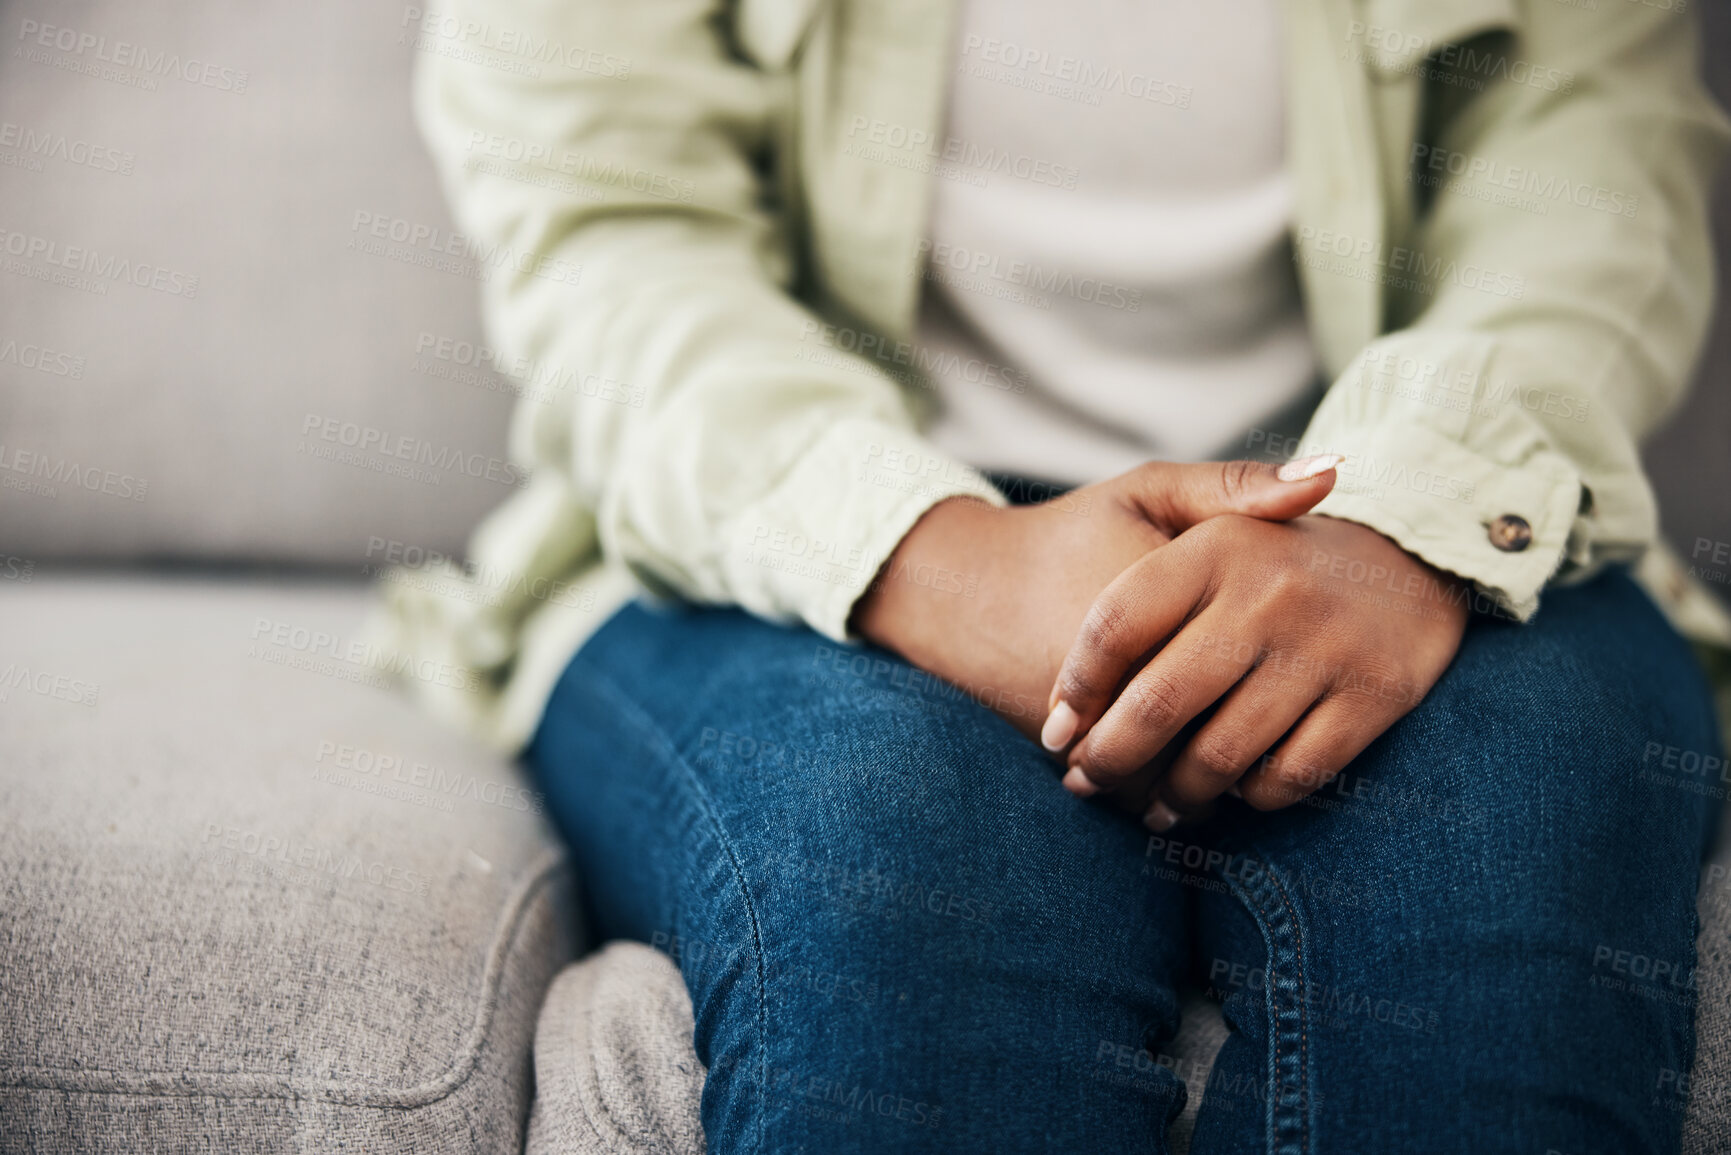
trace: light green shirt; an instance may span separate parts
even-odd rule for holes
[[[935,501],[962,493],[1002,501],[975,471],[938,453],[919,433],[929,394],[912,358],[923,239],[952,50],[949,0],[457,0],[416,20],[424,46],[415,107],[463,231],[506,258],[483,290],[487,335],[525,381],[513,428],[513,454],[532,479],[476,531],[468,571],[398,573],[386,582],[379,641],[440,675],[405,680],[436,711],[508,748],[525,742],[569,656],[635,591],[727,605],[845,639],[850,609],[902,535]],[[1692,371],[1710,314],[1712,275],[1706,201],[1728,128],[1698,80],[1692,17],[1624,0],[1588,7],[1497,0],[1292,0],[1286,4],[1287,154],[1295,185],[1295,256],[1311,337],[1331,385],[1301,439],[1275,453],[1345,453],[1338,486],[1316,511],[1366,524],[1525,619],[1548,582],[1576,580],[1609,561],[1634,561],[1676,622],[1697,639],[1731,643],[1726,618],[1655,543],[1657,512],[1636,446],[1677,400]],[[1500,549],[1490,528],[1516,516],[1532,527],[1525,550]],[[1128,84],[1054,61],[1052,84]]]

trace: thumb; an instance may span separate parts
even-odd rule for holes
[[[1339,454],[1323,454],[1281,464],[1238,461],[1187,464],[1151,462],[1137,471],[1132,492],[1138,505],[1153,523],[1173,536],[1209,518],[1230,513],[1277,521],[1293,519],[1307,512],[1331,491],[1336,479],[1335,468],[1345,459]]]

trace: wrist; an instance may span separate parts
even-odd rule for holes
[[[1466,579],[1437,567],[1380,531],[1363,523],[1333,518],[1329,515],[1318,515],[1350,527],[1357,540],[1372,543],[1370,553],[1384,552],[1397,557],[1409,567],[1409,574],[1403,578],[1387,576],[1380,579],[1386,593],[1419,610],[1423,619],[1451,622],[1457,633],[1463,631],[1471,614],[1474,586]],[[1369,572],[1398,572],[1398,567],[1380,568],[1373,563]]]
[[[873,643],[915,661],[924,641],[928,646],[945,615],[954,615],[956,598],[950,582],[895,581],[894,575],[940,573],[961,575],[961,580],[978,580],[963,562],[983,525],[1002,511],[987,502],[971,497],[949,497],[933,505],[908,530],[855,605],[850,620],[851,631]]]

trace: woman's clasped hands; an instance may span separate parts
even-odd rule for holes
[[[1326,783],[1427,693],[1454,658],[1470,613],[1471,589],[1363,525],[1308,513],[1332,488],[1341,458],[1328,455],[1275,465],[1246,462],[1146,465],[1039,505],[999,508],[965,498],[940,501],[908,533],[854,613],[859,633],[965,689],[1065,760],[1064,785],[1079,796],[1099,795],[1138,814],[1155,831],[1204,812],[1227,791],[1262,811],[1289,805]],[[895,577],[932,565],[966,576],[966,597]]]

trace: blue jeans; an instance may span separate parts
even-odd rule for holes
[[[1709,699],[1689,651],[1628,577],[1615,571],[1579,588],[1552,590],[1532,624],[1475,620],[1451,669],[1421,704],[1311,800],[1265,815],[1228,799],[1210,823],[1152,837],[1133,820],[1063,792],[1049,756],[967,695],[876,649],[846,647],[734,611],[623,609],[583,647],[563,676],[528,755],[580,867],[595,930],[660,946],[679,963],[694,1003],[696,1051],[709,1070],[701,1110],[711,1152],[1160,1152],[1186,1092],[1162,1056],[1178,1024],[1175,987],[1206,984],[1233,1029],[1205,1089],[1194,1152],[1664,1152],[1678,1147],[1681,1100],[1661,1090],[1692,1063],[1696,875],[1715,811],[1679,769],[1718,749]]]

